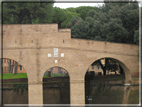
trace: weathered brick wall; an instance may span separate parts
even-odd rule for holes
[[[95,61],[101,58],[112,58],[121,65],[125,72],[125,76],[127,84],[134,76],[138,75],[139,70],[138,53],[139,48],[137,45],[106,42],[98,41],[87,40],[77,39],[71,39],[71,33],[69,30],[65,31],[58,30],[57,24],[33,24],[31,25],[3,25],[3,57],[13,59],[23,66],[27,73],[28,77],[30,100],[28,101],[32,104],[38,102],[42,105],[42,85],[41,85],[43,77],[45,71],[52,67],[57,66],[61,67],[67,70],[69,74],[70,78],[71,88],[71,103],[73,104],[77,103],[82,104],[85,102],[84,97],[84,84],[85,74],[89,66]],[[59,52],[58,53],[59,57],[53,57],[53,48],[58,48]],[[36,88],[39,92],[37,95],[36,91],[31,91]],[[51,57],[48,57],[48,53],[51,53]],[[61,53],[64,53],[64,57],[61,57]],[[33,98],[37,96],[40,96],[34,100]],[[55,60],[58,60],[58,63],[55,63]]]

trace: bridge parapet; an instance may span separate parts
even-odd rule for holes
[[[10,48],[50,48],[50,47],[52,48],[57,47],[75,49],[80,50],[91,51],[116,54],[121,54],[134,55],[134,56],[138,55],[138,51],[139,47],[137,45],[127,44],[115,43],[99,41],[88,40],[76,39],[71,39],[71,30],[69,29],[58,29],[58,25],[56,24],[28,24],[24,25],[23,24],[19,25],[3,25],[3,49]]]
[[[131,44],[116,43],[110,42],[97,41],[91,40],[86,40],[76,39],[72,39],[71,43],[72,45],[72,47],[84,50],[99,52],[116,54],[121,54],[134,55],[138,55],[139,46]]]
[[[56,24],[14,24],[12,25],[3,25],[3,34],[9,35],[20,34],[22,33],[23,34],[29,35],[34,32],[35,34],[36,32],[45,33],[58,32],[58,25]]]

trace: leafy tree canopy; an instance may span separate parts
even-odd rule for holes
[[[78,15],[80,14],[72,12],[65,9],[57,8],[59,7],[54,7],[53,9],[53,13],[51,18],[51,22],[54,23],[58,23],[58,27],[61,28],[65,28],[70,21],[71,19],[72,18],[76,16],[80,16]]]
[[[24,24],[41,23],[46,23],[48,22],[48,18],[51,16],[52,12],[53,5],[53,1],[45,3],[43,2],[33,2],[35,3],[27,2],[12,2],[14,3],[8,2],[3,2],[3,24]],[[37,21],[38,19],[38,23]]]
[[[122,3],[112,2],[105,1],[105,5],[96,9],[94,7],[93,9],[91,8],[87,13],[85,17],[82,17],[83,15],[80,15],[81,21],[76,20],[76,18],[73,18],[67,26],[67,27],[71,28],[71,30],[73,37],[78,38],[89,39],[93,40],[97,40],[122,43],[136,44],[136,38],[139,38],[133,35],[137,35],[136,32],[139,28],[139,7],[137,2],[130,2],[126,1]],[[71,11],[75,11],[75,9],[71,8],[70,9]],[[81,7],[78,9],[83,8],[85,7]],[[77,23],[77,25],[75,24],[73,23]],[[84,30],[84,31],[81,30],[85,29]],[[81,12],[79,13],[81,14]],[[135,41],[134,39],[135,37]]]

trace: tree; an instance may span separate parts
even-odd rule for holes
[[[109,22],[104,24],[105,25],[101,27],[102,37],[105,37],[105,40],[108,41],[113,42],[126,43],[126,41],[128,34],[127,30],[124,28],[123,28],[121,19],[115,18],[111,18]]]
[[[78,13],[79,13],[81,18],[83,19],[81,20],[85,20],[86,18],[87,16],[88,18],[88,14],[87,14],[89,10],[99,11],[99,8],[94,6],[95,7],[87,6],[81,6],[79,7],[78,7],[75,9],[77,14]]]
[[[100,35],[101,37],[98,36],[94,39],[97,40],[102,40],[114,42],[125,43],[133,43],[134,45],[133,39],[134,41],[134,32],[137,28],[138,30],[138,6],[136,2],[130,2],[132,3],[127,2],[124,0],[125,3],[119,2],[121,3],[115,2],[114,2],[110,0],[109,2],[107,1],[105,1],[105,5],[101,10],[101,11],[106,14],[104,16],[107,18],[101,17],[99,17],[99,21],[100,19],[102,23],[103,24],[105,25],[100,28],[101,29],[102,35]],[[107,33],[103,31],[106,30],[112,33],[112,36],[109,32],[109,35],[107,35],[105,34]],[[121,23],[118,23],[118,25],[115,24],[119,21],[116,20],[121,20]],[[106,39],[104,39],[105,35],[106,35]],[[123,35],[124,33],[124,37],[122,37]],[[116,23],[114,22],[117,21]],[[117,36],[119,35],[120,37]],[[109,25],[109,29],[108,27]],[[117,38],[117,42],[116,40]],[[107,29],[106,28],[107,26]]]
[[[53,10],[53,14],[51,18],[51,22],[54,23],[58,23],[58,28],[65,28],[69,22],[70,22],[72,17],[77,16],[79,16],[79,14],[71,12],[65,9],[57,8],[59,7],[54,7]]]
[[[120,70],[120,74],[123,74],[123,70],[121,66],[116,62],[112,59],[110,58],[102,58],[104,59],[100,59],[92,63],[93,66],[96,65],[102,66],[101,67],[103,71],[103,74],[106,75],[106,72],[107,70],[111,72],[115,72],[116,75],[116,70],[120,69],[118,70]],[[103,65],[102,60],[106,61],[105,62]]]
[[[83,20],[79,17],[73,17],[70,22],[67,26],[69,28],[73,27],[75,24],[79,24],[80,20],[81,21]]]
[[[66,20],[67,16],[67,15],[64,10],[57,7],[54,7],[54,9],[52,19],[52,23],[58,23],[58,28],[61,28],[61,24]]]
[[[8,60],[10,60],[9,63],[10,72],[11,74],[11,69],[13,69],[11,65],[11,59]]]
[[[11,73],[11,59],[7,59],[8,65],[9,65],[8,68],[8,72]]]
[[[74,35],[75,38],[87,39],[87,36],[89,28],[89,23],[86,22],[81,19],[77,19],[75,22],[73,27],[71,27],[71,31],[72,35]],[[73,23],[72,22],[72,24],[73,24]]]
[[[81,19],[80,21],[76,21],[80,18],[77,19],[77,17],[72,19],[68,26],[71,30],[72,35],[75,35],[72,37],[79,38],[83,37],[83,39],[99,40],[104,41],[114,42],[121,43],[127,43],[134,44],[136,43],[134,40],[135,31],[138,30],[139,16],[138,6],[137,2],[129,2],[124,0],[125,3],[114,2],[110,0],[109,2],[107,1],[105,1],[105,5],[102,6],[97,9],[90,9],[86,15],[88,16],[83,17],[81,16],[81,12],[79,13],[81,17]],[[70,8],[70,11],[75,11],[75,9]],[[86,7],[77,7],[80,9]],[[79,24],[74,24],[74,22],[72,21],[74,21]],[[85,31],[82,31],[83,28],[85,28]],[[85,24],[87,25],[84,25]],[[85,26],[82,26],[83,25]],[[136,37],[135,38],[136,40]]]
[[[26,23],[30,24],[34,23],[38,18],[39,20],[38,24],[39,23],[44,23],[48,22],[48,18],[50,17],[52,13],[53,1],[47,3],[41,2],[28,3],[26,2],[13,2],[15,3],[5,2],[3,4],[3,24],[28,24]],[[36,0],[38,1],[40,0]]]
[[[134,37],[134,41],[138,46],[139,42],[139,30],[136,30],[135,33]]]
[[[71,8],[66,8],[67,11],[71,12],[76,13],[76,8],[70,7]]]
[[[15,60],[14,71],[14,75],[18,74],[17,73],[17,70],[18,64]]]
[[[100,12],[93,10],[89,10],[87,13],[87,17],[85,18],[90,17],[94,18],[94,20],[97,20],[98,17]]]
[[[138,27],[139,19],[139,11],[138,4],[134,2],[134,3],[127,4],[122,7],[119,9],[119,13],[118,14],[120,15],[118,15],[121,20],[122,20],[123,26],[128,32],[128,37],[127,35],[126,43],[134,43],[133,39],[134,41],[134,34],[137,29],[138,31],[139,25]]]
[[[69,22],[70,22],[73,17],[80,17],[80,14],[79,14],[75,12],[71,12],[65,9],[65,11],[67,15],[67,18],[62,24],[63,29],[65,27],[66,29]]]

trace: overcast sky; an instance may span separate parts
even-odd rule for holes
[[[102,3],[54,3],[54,7],[59,7],[65,9],[66,8],[73,7],[86,6],[94,6],[92,7],[100,5],[101,6],[104,4]]]
[[[82,0],[54,0],[58,3],[54,3],[54,7],[57,7],[65,9],[66,8],[72,7],[76,8],[74,7],[85,6],[100,6],[98,5],[102,6],[104,4],[103,1],[105,0],[88,0],[90,1],[84,0],[85,1]],[[69,2],[71,1],[72,3]],[[79,1],[81,2],[76,2]],[[85,2],[87,3],[82,3]],[[141,8],[140,4],[139,5]],[[137,0],[139,1],[141,0]],[[142,3],[142,0],[141,1]],[[73,3],[74,2],[76,3]],[[91,2],[92,2],[92,3],[91,4]]]

